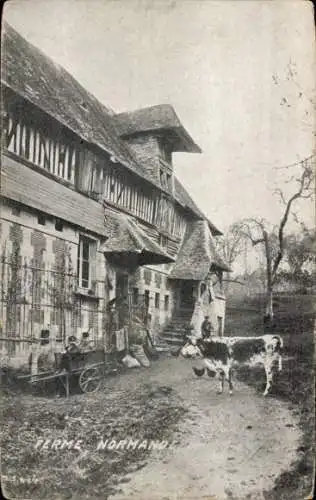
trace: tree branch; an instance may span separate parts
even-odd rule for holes
[[[306,167],[303,171],[302,176],[298,179],[299,185],[299,189],[295,194],[291,196],[286,205],[285,211],[281,220],[278,233],[279,245],[279,249],[273,265],[272,272],[272,278],[274,282],[277,270],[280,263],[283,257],[284,253],[284,229],[288,219],[290,213],[291,207],[294,201],[299,198],[305,197],[302,193],[310,188],[312,181],[312,172],[310,168]],[[307,182],[305,182],[307,178]]]
[[[260,243],[264,243],[265,239],[264,241],[264,238],[259,239],[255,240],[251,239],[253,247],[254,246],[255,246]]]

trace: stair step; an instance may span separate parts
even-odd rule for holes
[[[172,328],[179,329],[188,328],[189,325],[184,323],[170,323],[166,325],[165,328]]]
[[[157,345],[161,346],[163,345],[167,345],[167,344],[165,340],[164,335],[163,337],[160,333],[160,335],[156,336],[155,342],[155,346]]]
[[[164,339],[168,344],[179,345],[179,346],[183,345],[183,339],[182,339],[175,337],[164,337]]]
[[[166,325],[164,329],[179,330],[187,329],[187,326],[183,325],[179,325],[170,324]]]
[[[168,337],[173,336],[178,338],[182,338],[184,337],[184,333],[183,332],[179,332],[172,330],[162,331],[162,336],[163,338],[167,336]]]
[[[160,346],[159,345],[155,346],[155,347],[158,353],[159,352],[170,352],[171,348],[170,350],[170,346]]]

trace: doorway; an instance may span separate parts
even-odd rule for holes
[[[183,309],[188,309],[192,310],[194,306],[194,292],[195,286],[193,281],[183,281],[181,282],[180,291],[180,308]]]
[[[123,328],[126,324],[128,320],[129,312],[129,307],[128,284],[128,274],[117,270],[116,275],[116,296],[117,300],[116,302],[117,306],[118,320],[118,325],[119,329]]]

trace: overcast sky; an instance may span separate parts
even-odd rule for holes
[[[223,229],[239,218],[251,216],[265,217],[273,223],[278,221],[282,208],[272,191],[276,181],[285,172],[274,167],[291,164],[313,154],[313,114],[310,100],[313,96],[315,65],[315,55],[312,4],[304,1],[236,1],[184,0],[180,1],[158,0],[145,1],[131,0],[9,0],[5,5],[4,18],[27,39],[68,70],[80,83],[100,100],[118,112],[164,103],[172,104],[184,126],[203,150],[202,154],[176,154],[174,160],[176,173],[200,207],[216,225]],[[306,203],[297,206],[306,222],[312,223],[312,204]],[[294,73],[293,79],[287,80],[289,63]]]

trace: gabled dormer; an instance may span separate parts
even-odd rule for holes
[[[185,152],[200,153],[201,149],[196,145],[181,123],[172,106],[165,104],[155,106],[118,114],[113,117],[114,124],[118,133],[129,145],[138,161],[143,164],[148,172],[155,181],[159,183],[163,190],[174,194],[174,181],[172,157],[174,152]]]

